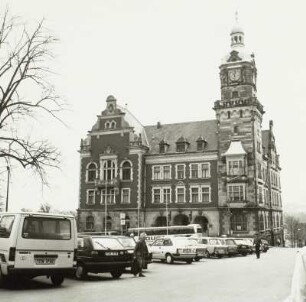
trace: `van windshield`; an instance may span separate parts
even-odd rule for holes
[[[70,220],[64,218],[48,217],[26,217],[24,221],[22,233],[22,237],[26,239],[32,239],[53,240],[67,240],[71,239],[71,224]]]

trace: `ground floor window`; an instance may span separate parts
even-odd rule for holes
[[[247,217],[243,214],[233,214],[231,218],[231,227],[233,231],[246,231],[247,229]]]
[[[94,217],[92,216],[88,216],[86,219],[86,230],[94,230]]]

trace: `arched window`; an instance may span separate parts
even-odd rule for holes
[[[86,178],[87,182],[91,182],[95,181],[95,180],[97,177],[97,165],[94,163],[90,163],[87,167],[87,169],[86,174],[87,172]]]
[[[125,161],[122,165],[122,180],[131,180],[132,173],[130,172],[132,171],[130,162],[129,161]]]
[[[110,128],[112,129],[116,128],[116,122],[114,121],[113,120],[110,124]]]
[[[103,179],[106,180],[110,180],[116,177],[115,171],[116,169],[115,161],[111,160],[106,160],[103,164]]]
[[[227,115],[228,119],[232,118],[231,117],[231,112],[229,111],[228,110]]]
[[[106,129],[110,128],[110,122],[108,120],[105,124],[105,129]]]
[[[88,216],[86,219],[86,230],[90,230],[90,231],[94,230],[94,217],[92,216]]]
[[[233,231],[246,231],[247,229],[247,219],[245,215],[241,214],[234,214],[231,218],[231,227]]]

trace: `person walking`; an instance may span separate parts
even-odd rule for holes
[[[254,241],[255,249],[255,253],[258,260],[260,257],[260,251],[261,243],[262,243],[261,239],[259,235],[257,235]]]
[[[139,277],[145,277],[142,272],[142,269],[146,267],[146,260],[145,262],[146,257],[148,254],[148,249],[145,240],[146,235],[145,233],[141,233],[138,241],[136,244],[134,251],[134,255],[136,259],[138,266],[138,273]],[[134,274],[136,277],[137,273],[136,274],[134,272]]]

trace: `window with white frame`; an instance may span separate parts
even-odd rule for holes
[[[122,172],[122,180],[132,180],[132,170],[131,163],[128,161],[124,161],[122,164],[122,168],[121,166]]]
[[[196,203],[200,202],[199,194],[200,192],[199,187],[192,187],[190,188],[191,194],[190,192],[191,197],[191,201],[192,203]]]
[[[210,163],[194,163],[190,164],[190,177],[191,179],[204,178],[209,178],[210,176]]]
[[[176,167],[176,179],[185,179],[185,165],[183,164],[177,164]]]
[[[153,166],[152,169],[152,179],[155,180],[167,180],[171,179],[171,166],[169,165],[161,165],[159,166]]]
[[[168,166],[163,166],[163,179],[170,179],[171,177],[171,170],[170,165],[166,165]]]
[[[152,203],[170,203],[171,201],[171,188],[169,187],[155,187],[153,188],[152,189]]]
[[[124,204],[129,204],[130,202],[130,188],[122,188],[121,191],[121,203]]]
[[[161,203],[161,188],[153,188],[152,191],[152,203]]]
[[[114,188],[109,188],[101,190],[101,204],[105,204],[105,201],[107,201],[107,204],[115,204],[115,192]]]
[[[199,172],[198,174],[199,170],[198,172],[199,169],[198,168],[198,164],[190,164],[190,178],[194,178],[192,179],[198,178]]]
[[[227,174],[233,176],[237,175],[241,175],[245,174],[244,160],[242,159],[227,159],[227,167],[228,169]]]
[[[92,162],[88,164],[86,170],[86,182],[94,182],[96,180],[98,175],[98,171],[96,163]]]
[[[117,177],[116,168],[116,160],[112,159],[107,159],[109,160],[103,160],[102,163],[102,172],[103,180],[111,180]]]
[[[161,190],[163,190],[163,197],[162,202],[165,203],[170,203],[171,201],[171,188],[169,187],[165,187]]]
[[[95,204],[95,191],[94,189],[90,189],[86,191],[86,202],[88,205],[92,205]]]
[[[210,186],[204,185],[206,186],[191,186],[190,189],[190,202],[195,203],[204,202],[202,203],[207,203],[211,202],[211,198],[210,194],[211,194]]]
[[[185,195],[185,187],[176,187],[176,202],[179,203],[184,203],[186,202]]]
[[[203,203],[207,203],[211,202],[211,193],[210,186],[202,186],[201,189],[201,200]]]
[[[244,185],[242,184],[229,184],[227,188],[229,201],[237,202],[246,200],[245,199],[245,192]]]

